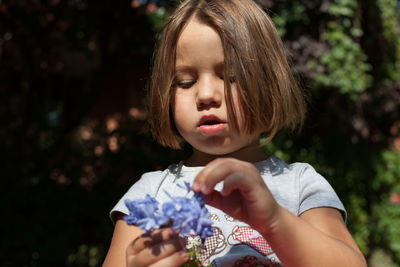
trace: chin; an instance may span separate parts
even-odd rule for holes
[[[206,154],[219,157],[226,156],[227,156],[233,153],[239,149],[226,148],[216,147],[209,148],[211,147],[208,147],[204,149],[196,149],[199,151]]]

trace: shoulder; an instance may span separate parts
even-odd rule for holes
[[[178,171],[180,164],[170,164],[166,169],[162,170],[152,171],[143,173],[139,180],[131,187],[134,187],[143,184],[147,184],[148,187],[149,185],[150,179],[151,181],[150,186],[155,186],[160,183],[169,175],[176,175]]]
[[[276,178],[277,182],[283,186],[288,186],[289,187],[294,186],[300,194],[304,194],[305,192],[316,191],[333,191],[332,187],[326,179],[321,174],[316,171],[314,167],[307,163],[301,162],[287,163],[281,159],[277,157],[271,157],[270,162],[270,166],[271,175]]]
[[[303,162],[287,163],[283,160],[274,156],[268,159],[263,170],[263,176],[266,183],[277,201],[287,209],[296,215],[299,215],[305,211],[317,207],[333,207],[340,210],[345,214],[344,208],[336,193],[328,181],[309,164]]]
[[[310,164],[302,162],[287,163],[281,158],[275,156],[271,156],[266,160],[255,164],[255,165],[261,174],[270,175],[273,177],[277,177],[282,178],[282,176],[286,178],[297,179],[309,175],[318,175],[320,176]]]
[[[334,208],[340,211],[344,220],[347,218],[347,214],[343,204],[334,189],[325,177],[324,177],[314,169],[314,167],[307,163],[294,163],[290,164],[294,172],[296,173],[298,190],[299,194],[299,207],[298,214],[302,214],[302,213],[311,209],[316,208],[323,207]]]
[[[118,213],[126,214],[130,213],[125,205],[125,200],[131,200],[144,198],[148,195],[155,197],[158,193],[167,184],[169,180],[174,179],[174,175],[179,164],[173,164],[164,170],[154,171],[143,173],[141,177],[137,180],[119,200],[110,213],[110,217],[114,223],[116,221],[116,217]]]
[[[143,173],[141,177],[141,179],[156,178],[154,179],[160,178],[163,174],[176,173],[178,168],[179,168],[180,163],[176,164],[173,164],[169,165],[166,169],[162,170],[151,171]]]
[[[153,184],[158,181],[162,180],[163,176],[168,175],[169,172],[168,169],[163,170],[153,171],[143,173],[139,179],[133,184],[133,186],[137,185],[141,183],[146,183],[150,181],[148,180],[152,180],[152,184]]]
[[[269,172],[273,176],[278,176],[283,175],[287,177],[288,175],[294,178],[302,178],[307,177],[316,178],[321,179],[319,178],[325,179],[309,164],[304,162],[300,162],[288,163],[276,156],[272,156],[267,160],[261,163],[261,168],[257,166],[263,172]]]

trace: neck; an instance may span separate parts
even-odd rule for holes
[[[258,162],[266,159],[269,157],[262,150],[257,139],[257,142],[250,144],[250,145],[240,149],[228,154],[214,155],[216,154],[208,154],[193,148],[193,154],[183,163],[187,166],[193,167],[194,166],[204,166],[213,160],[217,158],[235,158],[244,161],[252,163]]]

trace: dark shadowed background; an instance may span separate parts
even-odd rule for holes
[[[159,31],[176,1],[36,0],[0,0],[0,191],[1,210],[0,245],[0,266],[100,266],[111,240],[113,227],[107,213],[127,189],[146,171],[161,169],[187,155],[189,150],[175,151],[161,147],[153,141],[146,126],[145,96],[154,45]],[[310,163],[330,181],[343,201],[349,213],[348,226],[371,266],[400,266],[400,41],[399,2],[395,0],[257,0],[272,17],[285,44],[300,83],[310,94],[308,118],[300,134],[282,132],[265,147],[266,153],[273,153],[288,161],[305,161]]]

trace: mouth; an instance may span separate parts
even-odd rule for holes
[[[202,116],[198,125],[198,126],[207,125],[213,125],[217,124],[224,123],[220,118],[214,115],[206,115]]]
[[[221,131],[225,128],[226,124],[226,122],[225,122],[216,116],[214,115],[204,115],[206,116],[202,116],[198,125],[200,132],[206,135],[210,135],[215,134]]]

